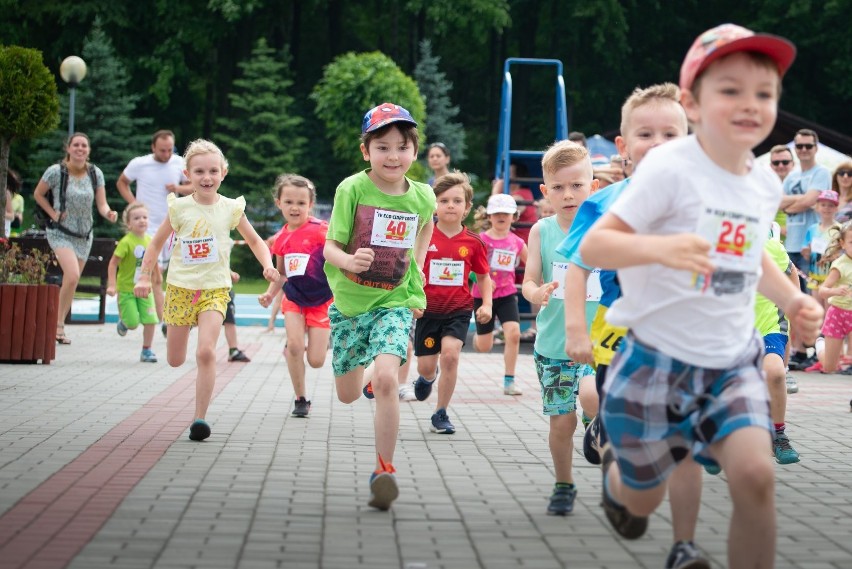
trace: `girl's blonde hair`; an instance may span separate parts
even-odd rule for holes
[[[129,223],[132,212],[138,209],[143,209],[147,211],[147,207],[143,202],[136,201],[136,202],[129,204],[124,210],[122,214],[122,224],[125,230],[130,231]]]
[[[316,202],[316,189],[313,183],[305,177],[296,174],[288,173],[283,173],[278,176],[275,181],[273,191],[273,196],[276,201],[279,200],[284,187],[290,186],[308,189],[310,194],[310,200],[312,204]]]
[[[830,262],[839,257],[843,250],[842,245],[846,234],[852,231],[852,222],[847,222],[841,225],[837,225],[830,227],[828,231],[829,239],[829,243],[823,255],[822,259],[825,261]]]
[[[223,169],[227,170],[229,165],[227,160],[219,147],[211,141],[204,139],[197,139],[189,143],[184,155],[184,160],[186,168],[189,169],[191,158],[195,157],[195,156],[209,153],[216,154],[220,157]]]
[[[481,205],[475,209],[474,214],[474,222],[473,226],[475,232],[481,233],[490,229],[491,225],[489,217],[486,211],[486,207]]]

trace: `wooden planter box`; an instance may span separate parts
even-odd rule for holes
[[[40,360],[43,364],[48,364],[55,358],[56,342],[56,330],[58,314],[59,286],[53,285],[0,284],[0,362],[9,363],[36,363]]]

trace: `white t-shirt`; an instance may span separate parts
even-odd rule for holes
[[[782,195],[780,180],[774,174],[756,166],[746,175],[738,176],[724,170],[709,159],[693,135],[655,148],[645,157],[632,180],[630,189],[617,200],[610,211],[640,234],[666,234],[689,233],[700,234],[712,244],[711,256],[717,268],[709,281],[688,271],[671,269],[659,264],[644,265],[617,270],[623,296],[614,303],[606,315],[609,323],[630,328],[639,340],[678,360],[704,368],[727,368],[742,354],[754,332],[754,302],[757,282],[760,277],[763,248]]]
[[[173,154],[167,163],[160,162],[154,159],[153,153],[145,156],[133,158],[122,173],[132,182],[136,182],[136,189],[135,198],[147,206],[149,217],[149,225],[147,233],[153,235],[168,216],[167,197],[170,192],[165,189],[168,184],[178,185],[187,181],[183,172],[185,168],[183,158]]]

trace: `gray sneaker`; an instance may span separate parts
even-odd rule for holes
[[[679,541],[673,545],[665,564],[665,569],[710,569],[709,561],[704,557],[702,553],[692,541]]]
[[[122,337],[126,336],[128,329],[127,327],[120,318],[119,319],[116,326],[118,335]]]
[[[140,356],[140,361],[147,363],[157,363],[157,358],[155,354],[152,350],[148,349],[143,349]]]
[[[799,391],[799,387],[796,378],[788,372],[786,375],[786,389],[788,394],[794,394]]]

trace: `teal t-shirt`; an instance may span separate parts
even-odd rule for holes
[[[351,317],[379,308],[402,307],[424,309],[426,305],[423,279],[415,262],[414,245],[418,234],[425,224],[430,223],[437,204],[434,193],[429,185],[408,179],[409,190],[403,195],[387,195],[372,182],[365,170],[342,181],[336,189],[333,208],[326,238],[341,243],[345,251],[351,254],[360,248],[371,248],[375,253],[375,258],[369,270],[356,274],[341,270],[327,262],[324,267],[337,309],[346,316]]]
[[[137,272],[141,269],[141,265],[144,254],[152,238],[147,234],[139,237],[132,233],[128,233],[119,241],[113,254],[121,259],[117,269],[116,285],[118,292],[133,293],[135,283],[138,278]]]

